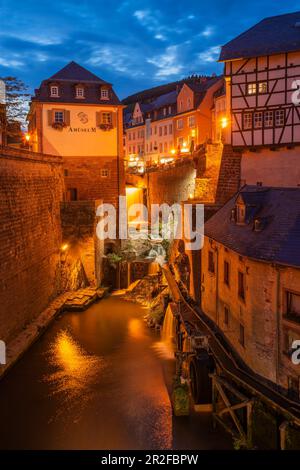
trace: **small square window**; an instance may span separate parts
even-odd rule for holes
[[[278,126],[283,126],[285,121],[285,111],[284,109],[280,109],[275,111],[275,125]]]
[[[243,125],[244,129],[252,129],[252,113],[244,113],[243,118]]]
[[[257,87],[256,83],[248,83],[247,86],[247,94],[250,95],[255,95],[257,91]]]
[[[104,178],[108,178],[109,176],[109,170],[105,168],[103,169],[101,169],[101,177]]]
[[[50,96],[53,97],[59,97],[59,90],[58,86],[51,86],[50,89]]]
[[[64,121],[64,112],[62,111],[55,111],[54,114],[54,122],[57,123],[61,123],[61,125]]]
[[[84,88],[82,87],[76,87],[76,98],[84,98]]]
[[[102,124],[112,124],[112,114],[109,112],[103,112],[102,115]]]
[[[269,128],[269,127],[273,127],[273,111],[265,111],[264,116],[264,127]]]
[[[258,92],[261,94],[267,93],[267,82],[259,82],[258,87]]]
[[[107,88],[102,88],[101,91],[101,99],[104,100],[108,100],[109,98],[109,92]]]
[[[262,128],[263,120],[263,113],[261,112],[255,112],[254,115],[254,128]]]

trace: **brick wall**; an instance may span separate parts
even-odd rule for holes
[[[77,188],[78,200],[95,200],[100,199],[108,203],[117,204],[117,199],[120,194],[125,194],[124,169],[124,164],[122,159],[119,160],[119,166],[117,157],[87,157],[64,157],[65,184],[67,189],[72,188]],[[108,170],[108,176],[103,178],[102,171],[102,170]],[[119,174],[119,185],[118,182],[118,172]]]
[[[0,214],[1,218],[0,233],[0,338],[8,341],[44,309],[52,298],[56,296],[59,291],[59,267],[61,238],[60,217],[60,202],[63,198],[64,186],[61,158],[41,155],[15,149],[1,148],[0,153]]]

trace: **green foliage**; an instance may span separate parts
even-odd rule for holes
[[[175,377],[173,383],[173,388],[172,399],[173,409],[175,416],[185,416],[189,415],[190,409],[190,405],[189,388],[187,383],[181,383],[180,377]]]

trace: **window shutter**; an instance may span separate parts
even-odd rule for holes
[[[64,121],[66,125],[66,126],[70,126],[70,111],[66,110],[64,110]]]
[[[117,126],[117,112],[113,112],[111,113],[112,117],[112,125],[115,129]]]
[[[52,126],[53,122],[53,112],[52,110],[48,110],[47,112],[48,116],[48,125],[51,126]]]
[[[100,126],[100,125],[102,122],[102,113],[100,112],[96,112],[96,126]]]

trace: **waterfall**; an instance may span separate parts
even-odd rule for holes
[[[171,346],[172,344],[172,350],[173,348],[174,350],[173,345],[175,334],[175,321],[173,313],[171,308],[169,304],[168,306],[165,315],[161,334],[162,338],[162,341]]]
[[[161,331],[161,341],[154,343],[153,348],[158,354],[165,359],[174,359],[175,344],[176,336],[176,328],[175,319],[170,305],[168,305],[165,315],[163,325]]]

